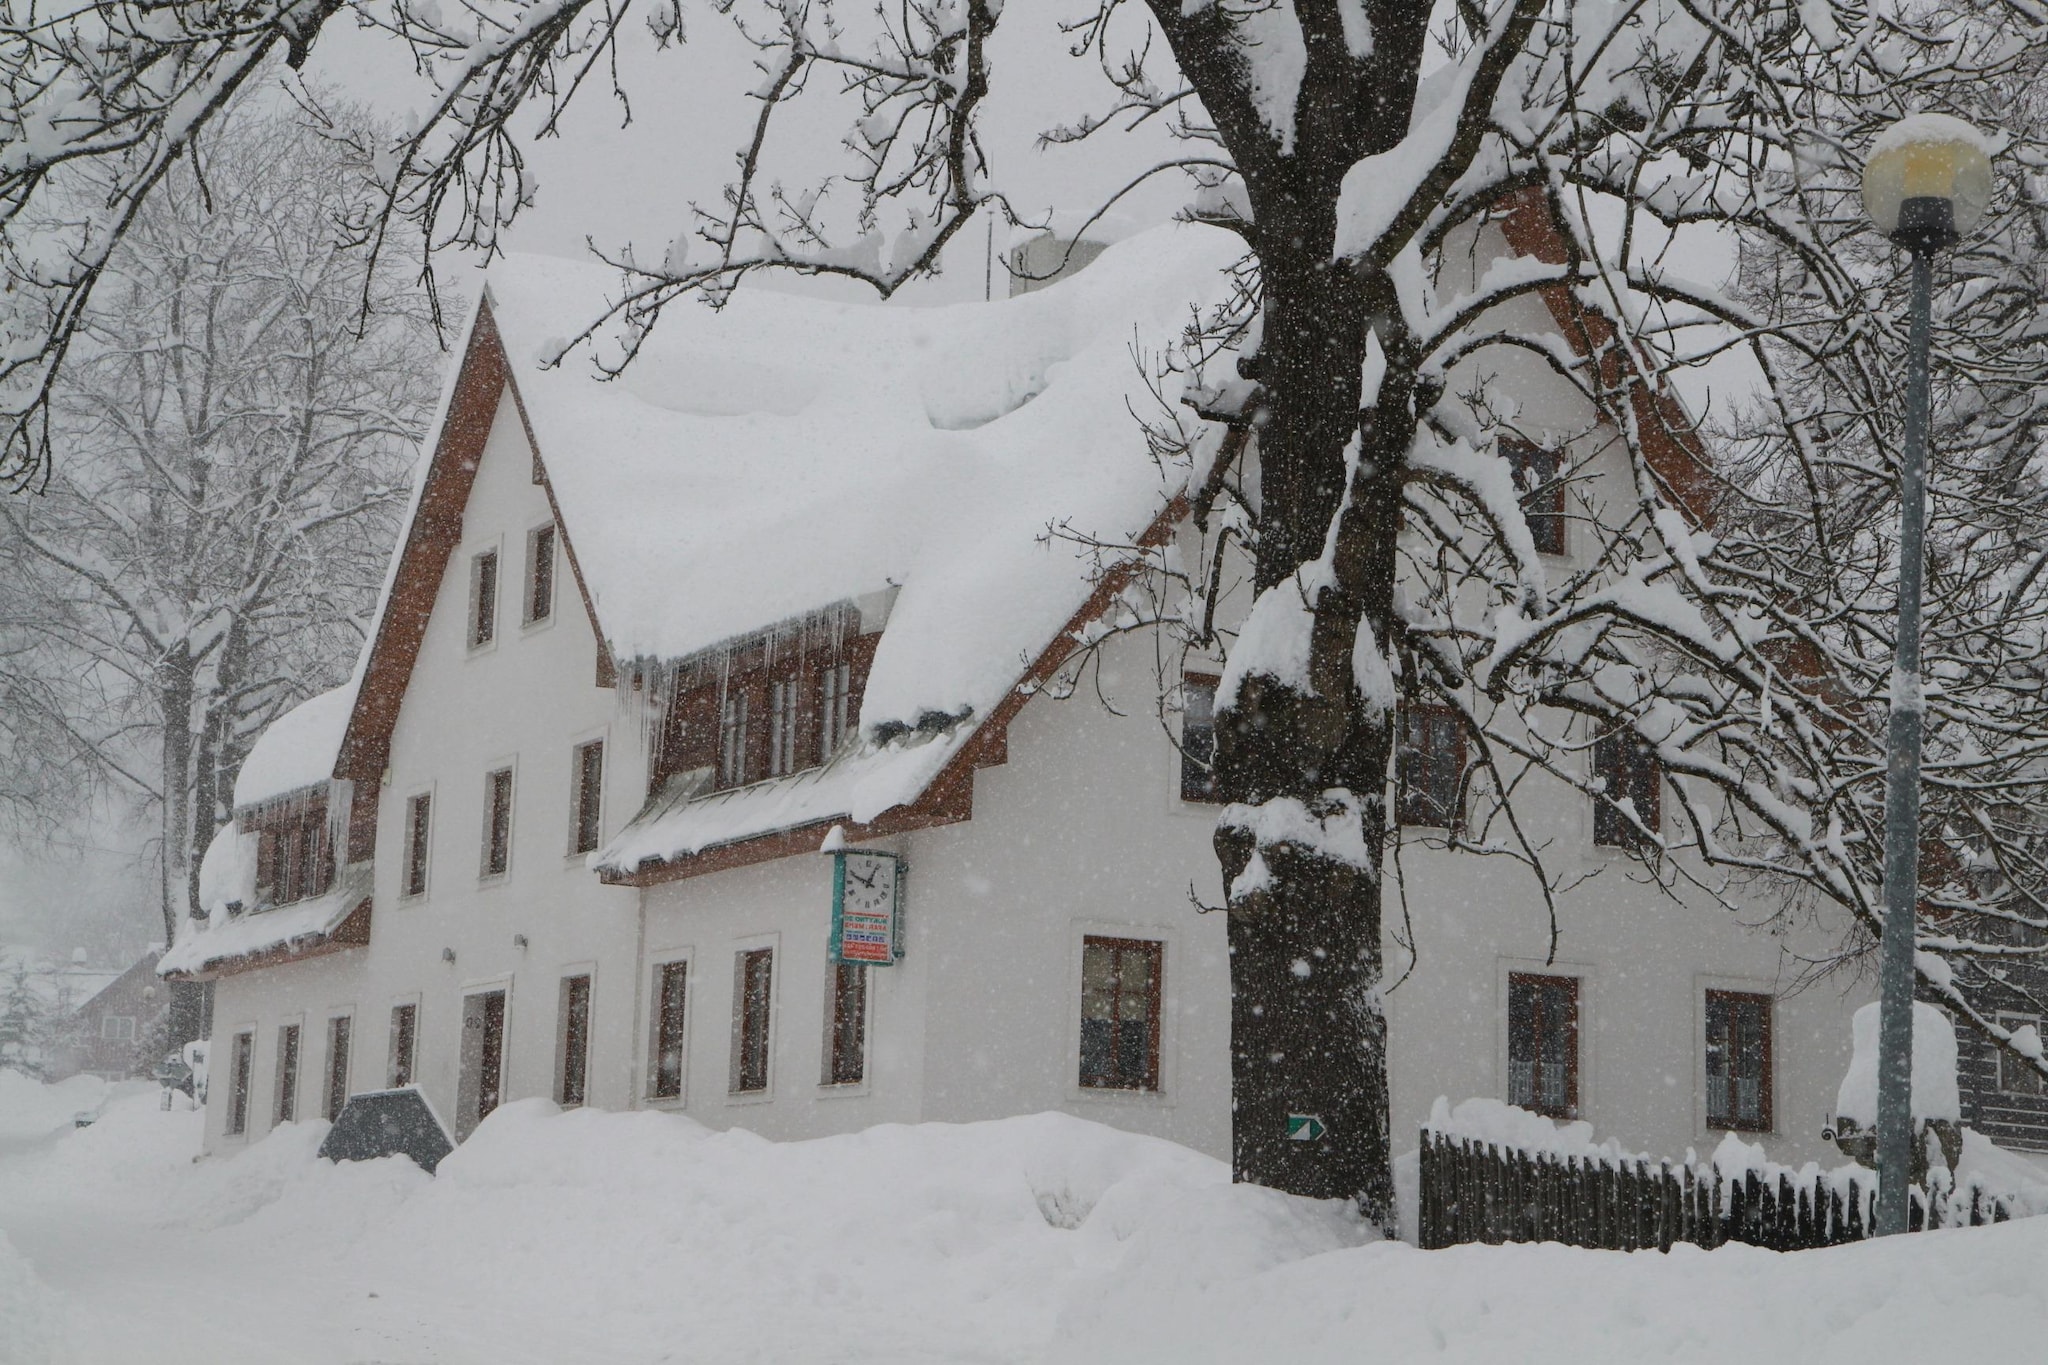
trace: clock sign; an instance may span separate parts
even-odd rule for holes
[[[898,934],[901,865],[893,853],[860,850],[842,850],[834,853],[832,955],[838,962],[891,965],[900,957]]]

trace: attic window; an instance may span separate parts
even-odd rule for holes
[[[322,800],[285,802],[257,814],[252,822],[258,836],[257,899],[259,906],[282,906],[325,894],[332,884],[334,869],[333,850],[328,836],[326,801]]]
[[[476,650],[494,641],[498,586],[498,556],[496,550],[488,550],[473,556],[471,573],[469,646]]]
[[[719,790],[790,775],[830,762],[852,736],[869,665],[880,633],[840,637],[822,627],[794,637],[762,638],[678,672],[659,754],[650,772],[650,791],[658,791],[673,776],[703,772]]]
[[[555,582],[556,528],[551,524],[531,530],[528,535],[527,582],[525,597],[524,623],[531,626],[548,620],[552,617]]]
[[[1561,453],[1543,449],[1527,441],[1508,439],[1501,442],[1500,448],[1510,461],[1514,482],[1535,549],[1540,553],[1562,555],[1566,553],[1566,510]]]

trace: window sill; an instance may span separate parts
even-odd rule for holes
[[[727,1105],[742,1106],[754,1106],[772,1103],[774,1096],[772,1088],[756,1091],[728,1092],[726,1099]]]
[[[870,1095],[872,1088],[870,1082],[864,1079],[858,1082],[834,1083],[828,1082],[819,1084],[816,1095],[821,1099],[842,1099],[861,1098]]]
[[[650,1110],[680,1112],[686,1108],[687,1102],[686,1095],[667,1097],[643,1096],[640,1107]]]

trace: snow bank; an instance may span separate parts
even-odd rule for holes
[[[1343,1207],[1230,1185],[1222,1164],[1168,1143],[1053,1114],[976,1124],[893,1126],[809,1142],[777,1143],[661,1113],[558,1112],[541,1100],[501,1108],[430,1179],[402,1158],[334,1166],[313,1156],[325,1124],[289,1125],[230,1157],[194,1163],[200,1114],[160,1111],[144,1096],[114,1102],[100,1123],[0,1163],[0,1272],[0,1359],[224,1365],[429,1360],[455,1365],[557,1365],[561,1362],[1003,1363],[1516,1362],[1520,1365],[1797,1360],[1822,1365],[1956,1358],[2032,1359],[2048,1326],[2048,1218],[1787,1255],[1743,1247],[1629,1255],[1546,1246],[1470,1247],[1427,1253],[1374,1239]]]
[[[1957,1078],[1958,1048],[1952,1023],[1943,1012],[1928,1003],[1914,1002],[1911,1112],[1915,1118],[1960,1121],[1961,1109]],[[1878,1054],[1881,1008],[1877,1002],[1859,1007],[1852,1019],[1852,1061],[1837,1093],[1836,1112],[1868,1128],[1876,1122]]]
[[[234,803],[237,809],[259,804],[330,780],[360,681],[353,678],[349,683],[313,697],[283,713],[264,730],[241,767],[235,784]]]
[[[110,1089],[109,1083],[93,1075],[79,1075],[50,1086],[13,1070],[0,1068],[0,1148],[37,1142],[73,1127],[75,1115],[98,1112]]]

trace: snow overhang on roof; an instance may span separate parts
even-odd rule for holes
[[[211,906],[207,921],[186,920],[178,939],[156,964],[158,975],[175,979],[206,979],[367,943],[373,867],[367,861],[340,870],[331,889],[323,895],[263,912],[235,912],[224,903]],[[243,840],[231,824],[218,833],[205,861],[211,863],[223,838]]]
[[[520,402],[601,633],[616,661],[672,660],[860,594],[898,588],[868,681],[861,720],[865,731],[914,729],[933,716],[989,716],[1094,590],[1096,558],[1048,527],[1125,544],[1149,528],[1178,489],[1151,459],[1135,414],[1158,410],[1132,348],[1157,353],[1176,342],[1193,309],[1223,298],[1242,244],[1222,230],[1176,224],[1141,234],[1107,252],[1081,276],[1015,299],[926,309],[841,304],[747,288],[716,312],[686,301],[671,306],[619,379],[606,381],[580,349],[552,369],[542,363],[619,288],[615,272],[551,259],[512,256],[491,270],[488,298]]]
[[[354,678],[342,686],[312,697],[278,716],[262,733],[241,766],[235,785],[234,804],[239,811],[327,782],[332,776],[342,736],[355,701],[358,679]]]

